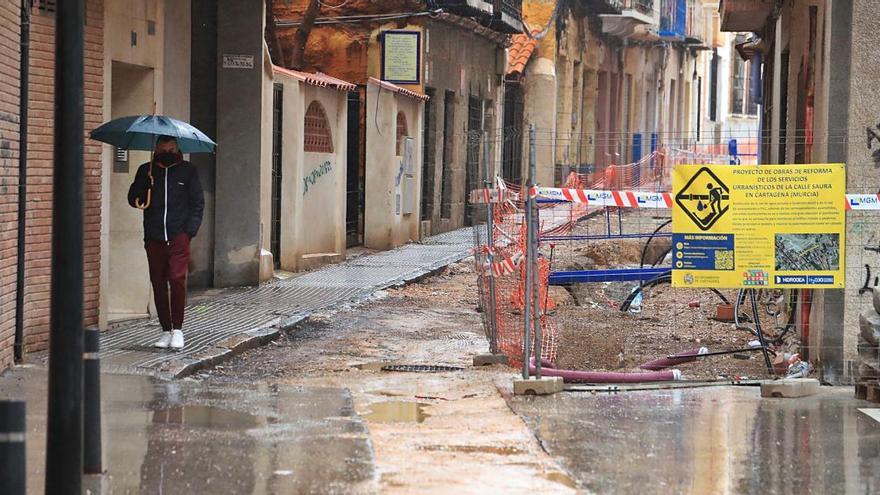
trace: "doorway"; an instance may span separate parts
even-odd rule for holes
[[[361,165],[361,139],[362,125],[361,100],[359,92],[348,92],[347,106],[347,155],[346,218],[346,247],[353,247],[363,244],[364,220],[364,176]]]
[[[473,206],[470,201],[470,192],[481,187],[479,183],[480,173],[480,156],[483,126],[483,102],[479,97],[469,96],[466,168],[466,186],[464,194],[465,202],[465,210],[464,214],[466,227],[472,225],[474,220],[473,215]]]
[[[106,290],[108,322],[149,316],[151,312],[152,302],[148,266],[143,244],[142,212],[129,206],[127,199],[128,190],[140,165],[150,160],[150,153],[145,151],[132,151],[114,150],[109,181],[109,226],[108,239],[109,245],[108,278]],[[150,113],[155,99],[154,86],[154,72],[152,68],[122,63],[113,61],[111,73],[111,118]]]
[[[523,125],[524,101],[522,87],[519,82],[505,82],[504,111],[503,117],[504,121],[504,127],[502,177],[507,182],[520,185],[523,177],[522,169],[523,147]]]
[[[273,88],[272,168],[271,177],[271,216],[270,249],[273,256],[273,262],[276,269],[280,268],[281,260],[281,204],[282,176],[283,108],[283,85],[276,83]]]

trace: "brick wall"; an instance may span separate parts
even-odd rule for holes
[[[48,343],[51,278],[51,243],[53,155],[54,31],[55,17],[33,10],[31,30],[28,143],[28,190],[25,310],[25,352],[32,352],[45,349]],[[86,325],[97,323],[99,305],[101,196],[101,145],[85,139],[85,277],[84,296]],[[101,122],[103,117],[103,0],[89,0],[87,4],[87,20],[85,42],[85,128],[86,134]]]
[[[16,2],[1,2],[0,7],[0,370],[10,365],[13,359],[13,351],[15,320],[17,245],[17,228],[19,121],[19,58],[20,26],[19,9]]]

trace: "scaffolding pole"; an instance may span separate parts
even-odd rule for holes
[[[487,308],[484,310],[488,312],[487,325],[487,333],[489,337],[490,354],[497,354],[497,335],[496,292],[495,279],[491,274],[488,278],[488,284],[489,294]],[[492,202],[488,200],[487,205],[487,219],[486,223],[488,254],[489,267],[494,261],[494,206]],[[493,190],[493,175],[491,171],[490,161],[489,136],[488,132],[484,132],[483,137],[484,184],[486,189]]]

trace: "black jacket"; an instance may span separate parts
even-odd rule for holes
[[[204,197],[196,168],[190,162],[182,161],[166,169],[153,163],[152,172],[154,182],[150,207],[143,211],[144,240],[169,241],[178,233],[187,233],[191,238],[196,236],[201,224],[204,208]],[[140,166],[128,194],[128,203],[135,208],[135,198],[139,199],[141,204],[145,203],[150,182],[148,176],[149,162]]]

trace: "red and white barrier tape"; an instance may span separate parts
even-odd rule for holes
[[[515,199],[516,194],[507,189],[478,189],[470,191],[470,203],[473,204],[501,203],[511,199]]]
[[[537,197],[603,207],[636,208],[652,208],[663,209],[672,207],[673,202],[671,193],[667,193],[636,191],[618,191],[583,189],[539,187],[533,187],[530,191],[532,197]],[[846,210],[880,210],[880,194],[846,194]]]
[[[672,197],[670,193],[647,192],[641,191],[618,191],[583,189],[537,187],[533,187],[530,192],[532,197],[538,197],[584,204],[595,206],[629,208],[672,208]]]
[[[516,255],[497,262],[492,263],[490,268],[492,277],[500,277],[515,272],[522,258],[522,253],[517,253]]]

